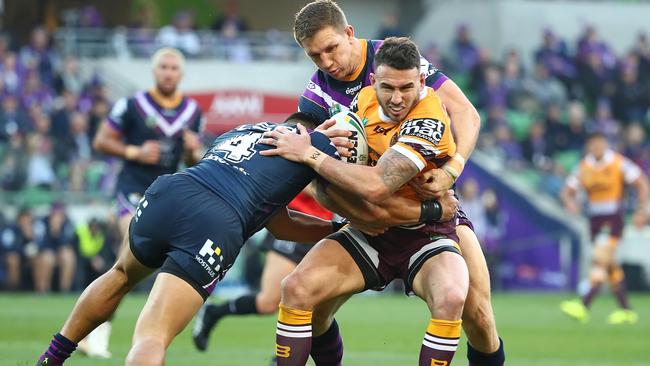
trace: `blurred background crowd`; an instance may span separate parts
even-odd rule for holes
[[[155,2],[136,2],[130,24],[108,29],[100,11],[94,6],[83,6],[63,11],[59,26],[40,25],[30,30],[28,37],[18,37],[7,31],[0,35],[0,186],[5,201],[18,208],[12,215],[0,214],[0,282],[10,290],[65,291],[82,288],[111,263],[118,245],[112,218],[94,218],[86,222],[73,222],[66,214],[66,203],[76,200],[109,202],[120,161],[97,154],[92,147],[92,140],[99,124],[107,115],[114,100],[110,100],[102,73],[81,73],[79,65],[81,59],[111,55],[120,58],[148,57],[160,46],[175,46],[190,58],[227,60],[238,63],[306,58],[287,33],[274,29],[250,29],[246,14],[241,14],[237,1],[227,1],[209,20],[202,14],[183,9],[175,11],[170,24],[161,24]],[[457,24],[455,37],[449,45],[433,41],[419,45],[423,55],[457,83],[479,110],[482,117],[482,128],[478,148],[550,197],[557,197],[566,177],[581,157],[585,139],[590,132],[599,131],[605,133],[611,144],[641,166],[646,173],[650,170],[650,145],[646,137],[650,128],[650,42],[643,32],[620,54],[599,37],[598,24],[587,24],[577,42],[569,42],[550,26],[539,35],[538,46],[533,55],[522,55],[516,48],[494,53],[473,39],[471,23]],[[469,179],[459,189],[463,204],[487,250],[497,253],[505,219],[494,190],[480,189],[476,181]],[[358,36],[372,38],[406,34],[394,13],[388,13],[378,33]],[[73,48],[81,39],[106,38],[101,47]],[[196,16],[201,15],[203,25],[197,27]],[[532,56],[533,64],[522,61]]]

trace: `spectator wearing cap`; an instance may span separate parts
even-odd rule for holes
[[[40,293],[45,293],[50,292],[54,270],[58,268],[58,289],[62,292],[70,292],[72,285],[75,271],[76,257],[74,249],[75,239],[75,231],[74,227],[66,215],[64,205],[59,202],[54,202],[48,215],[44,218],[40,220],[43,234],[38,242],[38,247],[39,251],[37,265],[34,269],[35,275],[35,290]]]

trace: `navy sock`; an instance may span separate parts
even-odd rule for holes
[[[69,358],[72,353],[76,350],[77,344],[68,339],[64,336],[57,332],[53,337],[48,348],[45,352],[39,359],[39,364],[45,364],[53,366],[62,365],[65,360]]]
[[[249,295],[244,295],[217,306],[214,311],[215,315],[221,316],[233,314],[241,315],[252,314],[258,314],[256,303],[256,294],[247,294]]]
[[[468,343],[467,357],[469,361],[469,366],[503,366],[505,362],[505,356],[503,342],[501,338],[499,338],[500,344],[498,350],[490,354],[486,354],[479,351],[475,349]]]
[[[335,319],[328,330],[321,335],[312,338],[311,356],[317,366],[340,366],[343,358],[343,345],[338,325]]]

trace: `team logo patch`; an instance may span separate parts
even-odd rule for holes
[[[213,247],[214,242],[208,238],[204,244],[197,255],[195,256],[195,260],[205,269],[212,278],[216,277],[217,274],[221,268],[221,264],[223,261],[223,257],[221,248],[219,246]]]
[[[406,136],[410,136],[420,138],[425,140],[437,146],[444,134],[445,130],[445,124],[437,119],[427,118],[420,118],[406,121],[401,125],[399,137]]]

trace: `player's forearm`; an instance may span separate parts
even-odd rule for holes
[[[389,196],[392,192],[377,173],[377,168],[345,163],[328,156],[316,148],[312,146],[307,153],[304,163],[312,168],[320,175],[331,183],[362,198],[371,202],[377,203]]]
[[[117,156],[117,157],[126,158],[127,152],[127,146],[129,146],[119,139],[102,137],[97,135],[93,142],[93,148],[98,151],[108,155]]]

